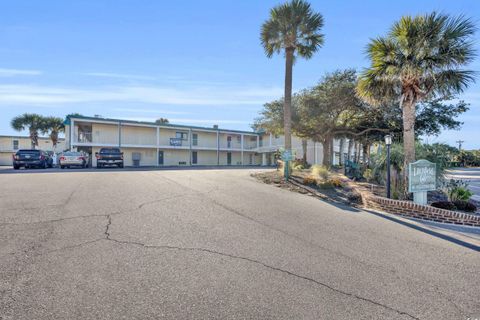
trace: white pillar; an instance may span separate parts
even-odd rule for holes
[[[244,136],[245,135],[241,134],[241,163],[243,167],[244,164]]]
[[[261,147],[259,145],[259,135],[257,135],[257,148]]]
[[[216,143],[217,151],[217,165],[219,165],[219,159],[220,155],[219,150],[220,145],[219,140],[219,132],[217,129],[217,139]]]
[[[70,124],[70,150],[72,150],[73,146],[74,138],[75,140],[74,133],[74,121],[75,120],[71,119]]]
[[[266,153],[262,153],[262,166],[266,166],[267,164],[267,162]]]
[[[317,157],[317,151],[316,147],[317,143],[315,141],[314,143],[314,164],[318,164]]]
[[[270,132],[269,137],[269,147],[272,147],[272,135]]]

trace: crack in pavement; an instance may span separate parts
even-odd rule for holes
[[[315,284],[340,294],[359,300],[381,307],[393,312],[410,317],[410,318],[419,320],[419,318],[408,313],[394,308],[368,298],[363,297],[357,294],[341,290],[322,282],[309,277],[297,274],[293,272],[270,265],[258,260],[250,258],[217,251],[205,248],[191,247],[182,247],[163,245],[148,245],[144,243],[132,241],[127,241],[111,238],[109,233],[105,239],[105,240],[114,242],[120,244],[132,245],[142,247],[149,249],[163,249],[170,250],[202,252],[227,257],[232,259],[241,260],[260,265],[268,269],[283,273]]]

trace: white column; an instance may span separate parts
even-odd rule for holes
[[[189,132],[189,163],[191,167],[192,164],[192,130],[190,127]]]
[[[244,136],[245,135],[241,134],[241,163],[243,167],[244,164]]]
[[[218,144],[216,144],[217,150],[217,165],[219,165],[219,159],[220,155],[219,150],[220,145],[219,138],[219,132],[217,129],[217,139],[216,143]]]
[[[262,153],[262,166],[266,166],[267,164],[267,162],[266,153]]]
[[[317,153],[316,144],[318,143],[314,142],[314,164],[315,164],[319,163],[317,161]]]
[[[72,150],[75,137],[74,136],[74,121],[75,120],[71,119],[70,124],[70,150]]]
[[[257,148],[261,147],[259,145],[259,135],[257,135]]]
[[[156,130],[156,147],[157,145],[156,152],[156,166],[159,166],[159,147],[158,149],[160,138],[160,129],[157,125]]]

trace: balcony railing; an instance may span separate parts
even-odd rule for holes
[[[182,146],[182,139],[178,138],[170,138],[170,146]]]
[[[80,132],[78,133],[77,142],[84,143],[91,143],[92,141],[92,132]]]

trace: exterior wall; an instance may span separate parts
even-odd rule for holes
[[[13,161],[12,156],[13,153],[11,152],[0,152],[0,166],[11,166]]]
[[[241,134],[231,133],[224,133],[222,131],[219,135],[220,143],[220,149],[237,149],[241,149]],[[232,137],[231,138],[230,148],[228,146],[228,137]]]
[[[121,150],[124,154],[124,165],[127,166],[133,166],[132,154],[135,153],[141,153],[140,166],[156,166],[157,164],[157,149],[155,148],[121,148]]]
[[[198,138],[198,145],[194,147],[192,144],[192,148],[196,149],[207,148],[211,148],[216,150],[217,146],[217,133],[215,132],[195,131],[193,131],[191,135],[196,134]],[[215,154],[215,160],[216,158],[216,152]],[[216,159],[215,162],[216,164]]]
[[[145,127],[133,126],[121,125],[121,145],[156,145],[157,141],[156,132],[157,132],[156,128],[149,127]]]
[[[237,151],[221,151],[220,154],[220,159],[219,164],[222,165],[228,165],[227,162],[227,154],[230,153],[232,158],[231,163],[232,166],[237,165],[241,165],[241,152]],[[245,160],[247,160],[246,157]]]
[[[187,134],[187,139],[182,141],[182,147],[184,148],[188,148],[189,146],[189,140],[190,138],[189,133],[189,129],[187,128],[183,129],[164,128],[160,128],[159,132],[160,132],[159,146],[170,146],[170,139],[172,138],[176,138],[176,133],[179,132],[183,132]]]
[[[190,164],[190,157],[189,150],[180,150],[168,149],[164,149],[164,166],[179,166],[180,161],[181,162],[185,162],[185,166]]]
[[[195,165],[217,165],[217,152],[215,151],[204,151],[200,150],[195,152],[197,152],[197,164]]]
[[[119,142],[119,128],[117,124],[108,124],[92,123],[92,142],[95,144],[101,144],[114,145],[118,146]],[[76,128],[76,136],[78,136],[78,128]]]

